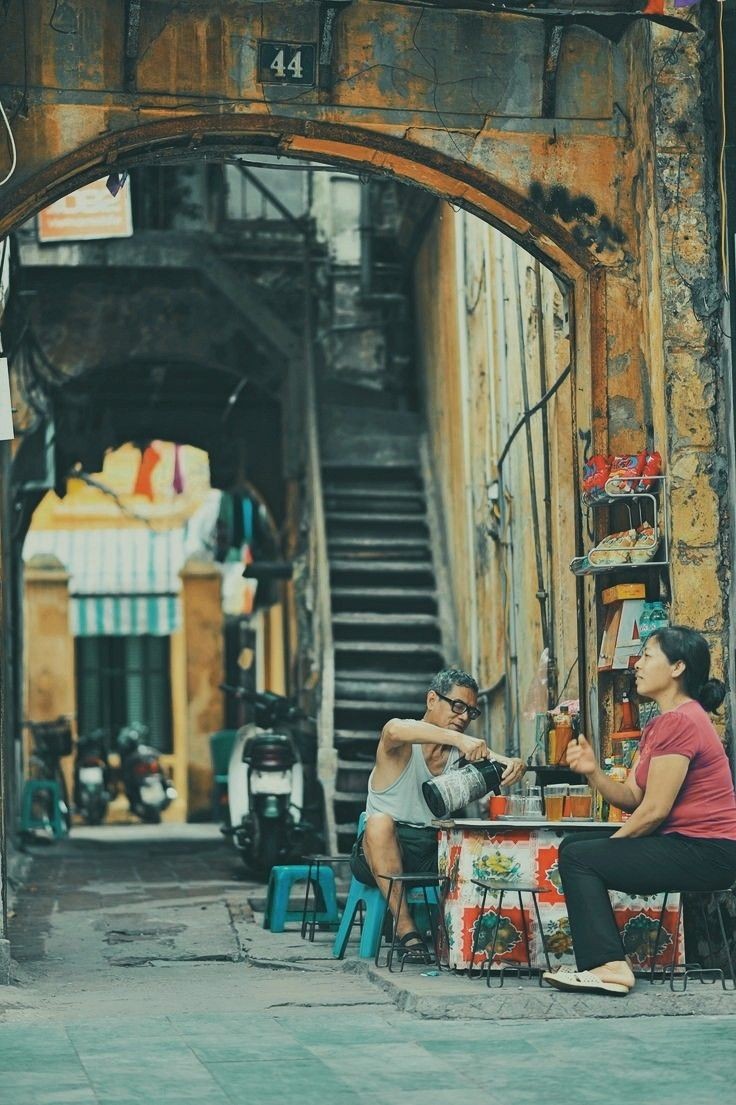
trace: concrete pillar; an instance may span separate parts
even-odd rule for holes
[[[76,698],[75,644],[70,621],[69,574],[57,558],[50,555],[40,555],[31,559],[24,570],[24,657],[25,693],[24,716],[34,722],[52,720],[62,715],[73,717],[75,729]],[[73,786],[73,756],[63,758],[61,764],[70,794]],[[32,743],[30,735],[26,730],[24,737],[25,763]]]
[[[203,813],[211,808],[212,777],[209,740],[211,734],[222,727],[224,721],[223,698],[219,685],[224,677],[224,644],[220,570],[212,562],[191,559],[181,571],[185,653],[186,657],[186,722],[188,753],[188,773],[189,816]]]

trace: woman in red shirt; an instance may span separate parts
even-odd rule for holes
[[[611,837],[570,835],[561,842],[559,864],[578,971],[547,972],[543,979],[559,989],[625,994],[635,985],[610,903],[609,889],[643,896],[664,891],[722,890],[736,882],[736,797],[727,755],[707,713],[718,708],[726,695],[723,683],[710,677],[710,651],[704,636],[689,627],[671,626],[651,634],[635,667],[637,692],[657,703],[661,713],[644,729],[636,759],[625,783],[612,781],[600,768],[590,745],[583,736],[567,750],[568,766],[585,776],[610,804],[631,813]]]

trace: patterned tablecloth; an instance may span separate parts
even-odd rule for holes
[[[541,886],[545,889],[538,897],[541,918],[552,966],[575,966],[571,936],[557,866],[558,843],[568,830],[543,825],[537,828],[492,825],[487,828],[460,826],[439,829],[439,873],[450,878],[445,907],[446,938],[445,959],[450,968],[463,969],[469,968],[475,930],[479,919],[482,891],[472,884],[472,879],[498,880],[504,883]],[[610,893],[625,949],[636,971],[651,967],[662,895],[633,896],[619,892]],[[495,962],[525,962],[522,921],[516,894],[505,893],[502,917],[497,916],[498,894],[488,893],[475,965],[476,969],[486,960],[498,925]],[[659,967],[672,963],[679,896],[669,896],[656,961]],[[529,930],[533,966],[544,967],[542,944],[530,895],[522,896]],[[680,926],[678,963],[683,961],[683,930]]]

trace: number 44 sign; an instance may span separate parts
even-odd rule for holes
[[[277,42],[262,40],[259,44],[259,79],[261,83],[293,85],[315,85],[315,68],[316,48],[314,44],[301,44]]]

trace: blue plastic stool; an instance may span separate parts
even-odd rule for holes
[[[55,839],[61,839],[67,835],[67,827],[61,814],[62,796],[60,785],[55,780],[27,780],[23,786],[21,809],[21,833],[27,833],[36,830],[51,831]],[[47,792],[49,796],[49,802],[50,808],[48,816],[38,817],[33,814],[33,805],[34,795],[38,792]]]
[[[378,887],[369,887],[353,877],[348,894],[340,925],[333,946],[333,956],[342,960],[358,912],[362,904],[362,927],[358,952],[359,958],[375,958],[380,944],[387,912],[387,903]],[[421,889],[413,888],[406,893],[405,899],[408,904],[424,906],[424,895]],[[439,900],[438,892],[436,886],[427,886],[426,891],[430,905],[438,904]]]
[[[358,911],[362,904],[362,926],[358,953],[360,958],[373,958],[380,943],[386,912],[386,902],[380,890],[376,887],[369,887],[353,877],[350,886],[340,925],[333,946],[333,957],[343,959],[347,944]]]
[[[303,904],[297,910],[289,910],[288,906],[291,889],[295,883],[306,882],[310,874],[310,865],[282,865],[271,868],[268,886],[267,899],[263,922],[263,928],[279,933],[284,931],[285,924],[292,921],[301,923],[303,918]],[[317,878],[318,884],[324,900],[325,910],[316,913],[316,923],[338,923],[338,910],[334,872],[328,867],[320,867]]]

